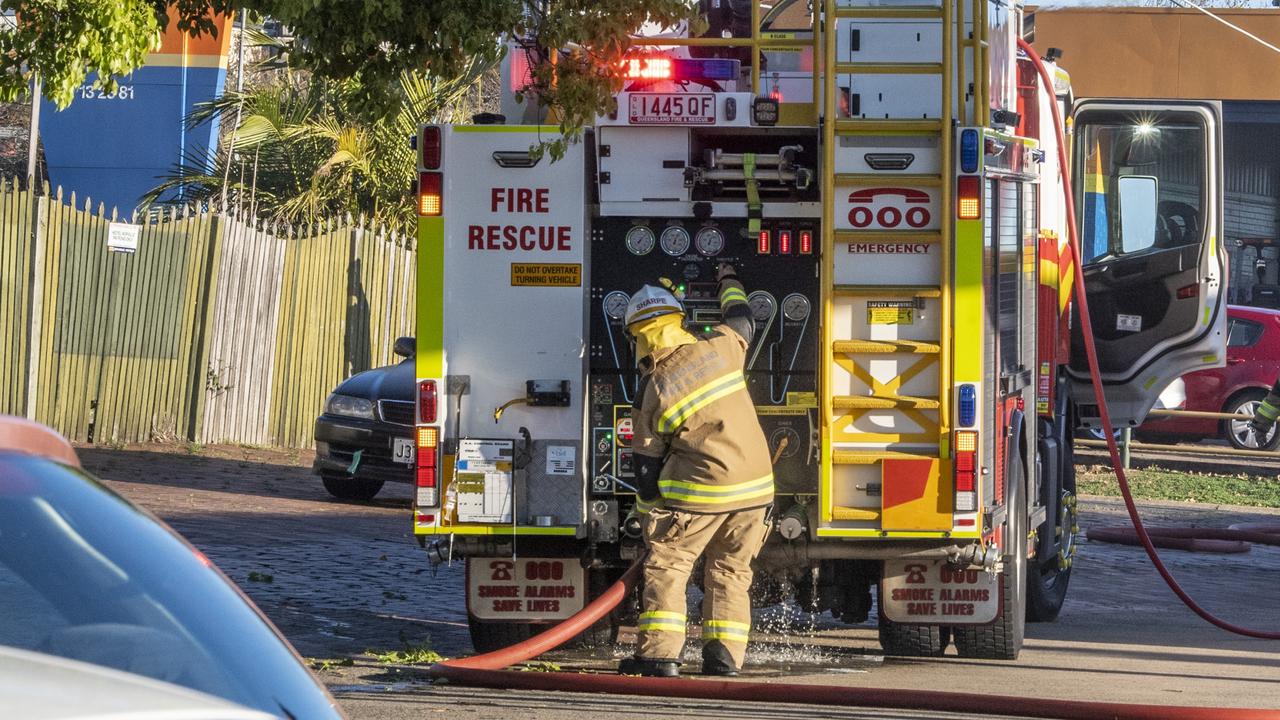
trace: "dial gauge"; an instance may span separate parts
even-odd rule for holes
[[[718,229],[714,227],[704,227],[697,232],[694,242],[697,251],[703,255],[708,257],[715,256],[721,253],[725,245],[725,238],[722,232]]]
[[[759,322],[767,322],[776,312],[776,302],[773,296],[764,291],[754,291],[748,298],[748,306],[751,311],[753,319]]]
[[[625,245],[630,252],[636,255],[645,255],[652,251],[656,243],[655,233],[649,228],[644,226],[634,226],[628,230],[625,239]]]
[[[690,238],[689,234],[683,227],[675,226],[670,226],[663,231],[660,238],[660,244],[663,251],[669,255],[675,257],[681,256],[688,252],[690,245]]]
[[[605,314],[610,318],[614,320],[620,320],[624,318],[629,297],[626,293],[619,291],[614,291],[607,294],[604,299],[603,304]]]
[[[782,310],[785,317],[790,320],[795,321],[800,321],[806,319],[809,315],[811,308],[811,304],[807,297],[798,293],[794,293],[784,298],[782,305]]]

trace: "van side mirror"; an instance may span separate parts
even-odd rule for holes
[[[1121,253],[1131,253],[1151,247],[1156,244],[1157,225],[1158,179],[1152,176],[1123,176],[1118,179],[1118,208],[1120,217],[1121,241]]]
[[[413,358],[416,354],[416,338],[411,336],[403,336],[396,339],[393,348],[393,352],[397,355],[406,358]]]

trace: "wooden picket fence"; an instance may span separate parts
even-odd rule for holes
[[[110,252],[106,244],[115,213],[57,190],[35,196],[8,180],[0,188],[0,413],[27,415],[78,441],[98,443],[177,441],[304,447],[311,445],[313,424],[329,391],[350,374],[398,361],[391,351],[395,337],[412,334],[414,262],[413,240],[348,217],[302,227],[265,224],[228,213],[169,208],[128,220],[140,230],[137,252]]]

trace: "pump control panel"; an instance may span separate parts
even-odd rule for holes
[[[625,333],[624,318],[628,300],[642,286],[667,278],[684,292],[685,326],[695,336],[713,333],[722,322],[715,275],[720,262],[733,263],[747,292],[756,330],[747,354],[745,374],[769,446],[780,491],[816,488],[817,462],[816,370],[818,356],[818,221],[814,218],[765,218],[757,231],[749,231],[747,218],[672,219],[609,217],[599,219],[592,231],[589,321],[589,381],[588,420],[593,430],[593,494],[632,493],[631,416],[639,381],[633,345]]]

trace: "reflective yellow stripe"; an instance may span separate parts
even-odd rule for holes
[[[686,614],[672,611],[650,611],[640,613],[637,629],[662,632],[676,632],[683,633],[687,622]]]
[[[1277,420],[1277,415],[1280,414],[1280,409],[1272,406],[1266,401],[1263,401],[1256,409],[1256,414],[1268,420],[1273,421]]]
[[[659,480],[659,488],[664,498],[702,504],[728,504],[770,495],[773,491],[773,475],[769,474],[761,478],[741,483],[725,485],[716,485],[676,480]]]
[[[739,390],[746,390],[745,378],[740,370],[735,370],[700,387],[674,403],[659,418],[657,423],[659,432],[667,433],[674,432],[694,413],[710,404]]]
[[[652,503],[646,502],[638,497],[634,509],[636,513],[643,514],[647,514],[654,508],[660,504],[660,499],[655,501]]]
[[[720,294],[719,299],[722,306],[735,302],[741,302],[745,303],[747,300],[747,296],[743,290],[733,287],[728,287]]]
[[[704,620],[702,624],[702,637],[703,641],[715,639],[745,642],[749,639],[750,623],[722,620]]]

